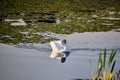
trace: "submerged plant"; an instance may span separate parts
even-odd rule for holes
[[[112,50],[108,59],[108,61],[106,56],[107,52],[105,48],[104,51],[103,56],[101,52],[99,55],[98,65],[97,76],[98,77],[93,76],[92,79],[93,80],[101,80],[99,79],[106,80],[114,80],[115,79],[114,75],[115,75],[113,70],[114,70],[115,65],[116,61],[115,57],[116,53],[116,51],[114,50]],[[119,80],[119,79],[118,78],[118,80]]]

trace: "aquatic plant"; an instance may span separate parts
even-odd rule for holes
[[[104,53],[100,53],[99,55],[98,66],[97,70],[98,68],[97,72],[97,76],[92,75],[94,76],[92,76],[92,80],[101,80],[99,79],[106,80],[120,80],[115,77],[115,75],[114,68],[116,63],[115,54],[116,56],[116,51],[114,50],[112,50],[108,59],[107,61],[107,53],[106,49],[104,49]]]
[[[44,39],[44,37],[40,36],[35,36],[31,33],[40,32],[51,32],[59,34],[70,34],[74,32],[87,32],[106,31],[120,28],[120,13],[119,6],[120,2],[119,0],[113,1],[115,0],[110,1],[98,0],[83,0],[79,1],[73,0],[54,0],[56,1],[50,0],[19,0],[21,1],[15,0],[2,0],[0,3],[1,7],[0,8],[0,43],[15,43],[25,42],[23,43],[30,42],[35,43],[44,41]],[[26,21],[28,25],[24,26],[11,26],[10,23],[12,22],[5,22],[5,19],[19,19],[21,18]],[[60,19],[60,24],[53,23],[37,22],[42,19],[45,20],[55,19],[53,20]],[[30,35],[35,37],[30,39],[27,38],[29,37],[18,32],[28,32],[32,34]],[[11,37],[11,39],[2,37],[2,36],[6,36],[6,35]],[[112,17],[114,19],[109,19],[110,16],[110,18]],[[38,26],[37,28],[33,28],[36,26]],[[45,40],[45,41],[49,41],[50,40]],[[29,30],[32,29],[32,31]],[[111,13],[112,11],[112,15]]]
[[[74,79],[75,80],[120,80],[120,68],[115,74],[114,70],[116,62],[115,56],[116,54],[116,50],[112,50],[108,58],[106,49],[104,49],[104,53],[100,53],[99,56],[98,60],[97,75],[94,75],[92,68],[92,63],[90,59],[90,63],[91,71],[92,79],[80,79],[82,78]]]

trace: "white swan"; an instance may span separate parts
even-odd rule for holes
[[[68,57],[70,53],[70,49],[66,47],[66,40],[65,39],[63,40],[56,41],[52,41],[51,40],[50,45],[52,49],[51,55],[50,56],[51,58],[55,58],[60,59],[62,63],[64,63],[66,59],[66,57]]]

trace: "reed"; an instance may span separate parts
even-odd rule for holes
[[[97,76],[92,75],[94,76],[92,76],[92,80],[102,80],[100,79],[105,80],[120,80],[115,77],[114,68],[116,63],[115,54],[116,56],[116,51],[114,50],[112,50],[108,59],[107,58],[107,53],[106,49],[104,49],[104,53],[100,53],[99,56],[98,62],[98,66],[97,70],[98,68],[97,72]],[[118,72],[118,76],[119,74],[120,72]]]

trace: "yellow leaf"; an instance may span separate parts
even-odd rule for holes
[[[103,73],[103,79],[101,80],[107,80],[107,76],[105,70]]]

